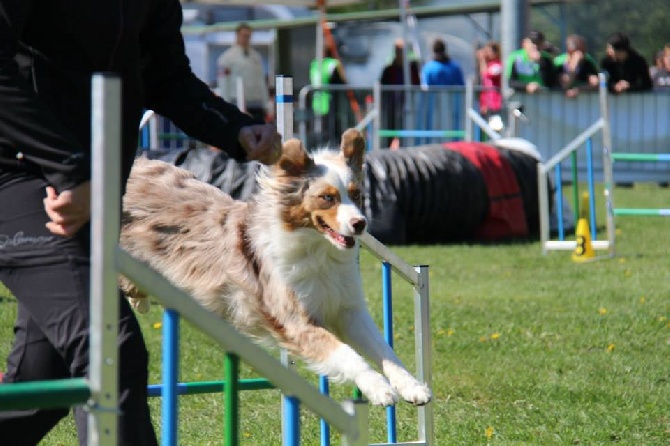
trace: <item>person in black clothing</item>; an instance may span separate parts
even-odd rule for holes
[[[382,93],[382,101],[386,125],[388,129],[398,129],[402,128],[404,109],[404,92],[399,90],[387,91]],[[386,85],[400,86],[404,85],[404,66],[403,57],[405,42],[401,39],[396,39],[394,43],[394,56],[391,62],[385,66],[380,77],[380,85]],[[410,85],[420,86],[420,70],[419,65],[416,60],[412,60],[409,65],[410,81]],[[385,147],[390,147],[395,138],[385,138]]]
[[[14,342],[7,361],[3,382],[18,382],[87,376],[89,369],[90,194],[91,76],[97,72],[114,72],[122,80],[122,185],[126,182],[137,149],[138,125],[144,107],[167,117],[191,136],[224,150],[237,160],[253,159],[266,163],[275,163],[281,152],[281,138],[273,125],[260,123],[219,98],[191,72],[180,31],[182,11],[178,0],[103,0],[95,2],[56,0],[38,2],[33,0],[0,0],[0,281],[16,296],[18,307]],[[148,355],[139,325],[127,301],[119,294],[119,445],[157,445],[147,403]],[[64,409],[0,411],[0,443],[15,446],[37,444],[68,411]],[[80,445],[87,441],[87,417],[82,407],[74,410]]]
[[[608,75],[608,88],[611,93],[619,94],[628,91],[647,91],[652,90],[653,86],[649,71],[649,67],[645,59],[630,45],[630,41],[627,35],[620,32],[616,32],[608,37],[607,42],[607,55],[601,62],[601,67]]]

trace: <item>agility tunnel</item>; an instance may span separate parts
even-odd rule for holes
[[[397,150],[373,150],[366,154],[366,188],[364,210],[369,222],[369,232],[383,243],[395,245],[490,241],[525,238],[539,233],[539,223],[537,173],[539,154],[533,145],[524,140],[508,139],[487,143],[461,141],[427,145]],[[237,162],[223,153],[203,148],[173,152],[150,151],[148,156],[169,162],[191,171],[201,180],[216,186],[237,199],[247,200],[255,190],[255,174],[260,165],[255,162]]]

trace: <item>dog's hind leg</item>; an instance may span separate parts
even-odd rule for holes
[[[431,401],[431,392],[427,385],[419,382],[405,367],[395,353],[385,341],[368,312],[364,309],[347,311],[338,318],[340,324],[338,328],[343,339],[364,356],[375,363],[384,373],[393,387],[404,400],[416,405],[423,405]]]
[[[300,323],[286,324],[275,332],[281,345],[292,353],[306,360],[314,371],[323,374],[336,381],[349,381],[355,383],[371,404],[387,406],[397,403],[398,396],[385,377],[372,368],[361,355],[357,353],[349,346],[343,343],[334,335],[323,327],[301,321]]]

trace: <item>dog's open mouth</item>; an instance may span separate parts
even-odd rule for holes
[[[355,245],[355,238],[351,236],[345,236],[339,233],[334,230],[324,222],[321,218],[317,218],[318,223],[331,240],[338,246],[346,248],[353,248]]]

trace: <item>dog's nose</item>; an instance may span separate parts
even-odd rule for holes
[[[358,235],[362,233],[365,230],[367,223],[365,218],[352,218],[350,222],[351,225],[356,234]]]

